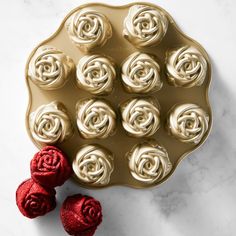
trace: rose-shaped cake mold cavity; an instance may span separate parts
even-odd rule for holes
[[[145,5],[135,5],[129,8],[129,12],[127,16],[124,21],[124,29],[123,34],[126,39],[131,43],[137,47],[145,47],[154,46],[160,43],[167,31],[168,27],[168,20],[164,13],[159,10],[159,9]]]
[[[109,58],[105,56],[97,55],[93,55],[89,56],[85,56],[81,58],[77,66],[77,84],[80,88],[85,90],[91,93],[91,94],[102,95],[106,95],[111,93],[113,88],[113,82],[116,77],[116,72],[114,62]]]
[[[159,145],[155,142],[146,142],[135,145],[132,149],[127,155],[129,162],[129,166],[130,172],[135,179],[139,181],[147,184],[151,184],[160,181],[168,175],[172,169],[172,165],[169,159],[168,154],[165,148]]]
[[[29,218],[36,218],[36,217],[44,215],[54,209],[56,205],[55,195],[56,193],[54,189],[51,189],[45,188],[32,180],[33,179],[28,179],[19,185],[16,192],[16,202],[19,209],[21,213],[25,216]]]
[[[43,149],[36,153],[30,163],[31,177],[34,181],[39,183],[40,184],[49,188],[53,188],[57,186],[61,186],[71,175],[72,174],[72,170],[71,166],[67,160],[67,158],[63,152],[57,148],[53,146],[47,146],[43,148]]]
[[[79,131],[83,138],[90,139],[94,138],[103,139],[108,137],[109,136],[113,135],[116,127],[116,114],[112,107],[103,99],[98,99],[92,98],[90,99],[83,99],[78,102],[76,106],[77,114],[77,126]]]
[[[31,113],[29,119],[30,131],[32,136],[35,141],[46,144],[54,144],[63,142],[70,137],[73,133],[73,128],[69,117],[65,108],[63,104],[57,101],[55,101],[48,104],[38,107],[37,110]]]
[[[182,87],[189,88],[202,85],[206,77],[207,71],[207,61],[199,50],[192,46],[184,46],[178,49],[167,52],[166,64],[167,74],[167,79],[170,85],[177,87]]]
[[[28,73],[29,78],[38,86],[43,89],[48,90],[54,90],[63,87],[68,80],[69,79],[69,75],[75,68],[73,60],[67,56],[61,51],[51,46],[40,46],[37,50],[29,62]]]
[[[130,93],[147,93],[156,91],[160,90],[162,86],[162,82],[160,76],[160,67],[158,63],[154,60],[154,58],[149,55],[145,53],[137,52],[135,52],[128,57],[122,65],[122,80],[125,90]]]
[[[209,115],[199,106],[195,104],[180,104],[182,105],[177,105],[172,108],[169,112],[167,120],[167,128],[169,132],[169,133],[182,142],[188,143],[192,143],[197,144],[201,141],[208,129],[209,124]]]
[[[150,98],[133,98],[127,101],[126,101],[120,105],[121,114],[122,118],[122,123],[123,127],[127,132],[130,136],[136,137],[138,138],[143,137],[147,137],[151,136],[156,133],[160,126],[160,114],[159,105],[157,102]]]
[[[90,51],[96,47],[102,47],[112,35],[112,27],[107,17],[103,14],[91,9],[86,8],[76,12],[72,15],[67,23],[66,27],[70,38],[74,42],[77,47],[86,52]]]
[[[83,183],[84,183],[95,186],[107,185],[109,183],[111,174],[112,173],[114,168],[113,161],[113,154],[107,149],[99,145],[95,144],[90,144],[92,145],[86,145],[81,148],[80,149],[77,153],[76,157],[73,162],[72,167],[76,177]]]
[[[80,194],[78,194],[71,196],[67,197],[63,203],[60,213],[62,223],[65,230],[69,235],[80,236],[93,236],[96,230],[98,225],[102,222],[102,209],[100,203],[95,199],[89,196],[84,196]]]

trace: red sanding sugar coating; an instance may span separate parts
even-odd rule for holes
[[[32,179],[34,179],[34,181],[39,183],[44,186],[52,188],[58,186],[62,185],[71,175],[72,173],[72,169],[66,157],[62,151],[57,148],[53,146],[47,146],[42,149],[42,150],[35,154],[30,164],[31,174]]]
[[[44,215],[55,208],[56,204],[55,195],[56,193],[54,189],[47,189],[37,183],[33,180],[29,179],[20,184],[16,192],[16,202],[19,209],[21,213],[25,216],[29,218],[35,218],[35,217]]]
[[[65,230],[66,230],[68,234],[78,236],[90,236],[94,235],[98,225],[102,222],[102,210],[101,206],[99,202],[93,198],[88,196],[84,196],[80,194],[79,194],[67,197],[62,206],[61,211],[61,220]]]

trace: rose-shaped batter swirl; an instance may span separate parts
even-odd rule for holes
[[[88,9],[83,9],[73,14],[69,20],[67,28],[68,33],[71,39],[81,50],[85,51],[89,51],[94,48],[100,46],[100,47],[104,45],[108,39],[112,36],[112,28],[110,23],[106,16],[94,10]]]
[[[111,152],[103,147],[102,147],[98,145],[86,145],[79,150],[74,161],[73,162],[72,167],[74,172],[76,176],[81,182],[93,185],[104,185],[108,184],[110,180],[110,176],[114,168],[113,163],[113,157]]]
[[[155,144],[150,142],[146,142],[134,146],[130,153],[128,153],[129,165],[130,171],[132,175],[135,179],[144,183],[150,184],[155,182],[159,182],[161,180],[171,171],[172,167],[172,165],[169,159],[167,151],[162,147],[155,143]]]
[[[121,105],[122,123],[122,124],[124,128],[128,133],[130,135],[134,137],[147,137],[153,135],[158,129],[160,125],[160,112],[158,108],[159,105],[154,103],[151,99],[138,98],[134,98],[134,99],[129,100]]]
[[[162,86],[162,82],[160,78],[160,67],[158,63],[150,56],[147,54],[139,52],[135,52],[128,57],[122,66],[122,81],[125,88],[127,92],[134,93],[146,93],[160,90]]]
[[[28,179],[19,185],[16,192],[16,202],[19,209],[21,213],[25,216],[29,218],[36,218],[36,217],[44,215],[54,209],[56,205],[55,195],[56,193],[54,189],[47,189],[35,182],[31,179]]]
[[[57,148],[53,146],[47,146],[43,148],[43,149],[36,153],[30,163],[31,177],[35,182],[37,182],[42,185],[51,188],[53,188],[57,186],[60,186],[71,176],[72,172],[71,166],[67,160],[66,156],[65,155],[62,151]]]
[[[51,144],[60,143],[64,141],[68,138],[73,134],[73,129],[69,117],[66,112],[64,105],[60,102],[54,101],[54,102],[41,106],[35,111],[30,114],[30,119],[29,123],[30,125],[30,129],[32,136],[36,141],[47,144]]]
[[[124,29],[123,33],[125,38],[127,38],[130,42],[138,47],[142,47],[158,45],[166,33],[168,26],[168,21],[165,15],[159,10],[153,7],[141,5],[136,5],[131,7],[130,8],[129,13],[125,19],[124,24]]]
[[[201,108],[198,105],[194,104],[184,104],[173,107],[170,111],[168,117],[167,123],[167,127],[170,133],[171,134],[182,142],[189,143],[195,143],[195,144],[199,143],[208,129],[209,117],[207,113]]]
[[[207,72],[207,63],[205,59],[201,53],[195,47],[191,46],[185,46],[169,53],[166,61],[167,75],[168,83],[176,87],[184,87],[188,88],[196,86],[200,86],[204,82]]]
[[[64,228],[69,235],[80,236],[90,236],[94,235],[98,225],[102,222],[102,210],[101,206],[99,202],[93,198],[88,196],[84,196],[80,194],[78,194],[71,196],[67,197],[63,204],[60,212],[62,224],[63,224]]]
[[[99,99],[83,99],[77,103],[77,126],[82,136],[87,139],[96,138],[102,139],[114,134],[115,129],[116,125],[116,114],[112,108],[105,100]]]
[[[48,90],[52,90],[60,88],[66,83],[69,77],[68,76],[74,68],[74,64],[72,59],[67,56],[62,52],[54,47],[48,46],[43,46],[39,48],[31,59],[29,64],[28,75],[35,84],[43,89]]]
[[[92,94],[102,95],[111,93],[111,92],[113,88],[113,82],[116,76],[116,72],[114,67],[114,63],[107,57],[98,55],[93,55],[91,56],[84,56],[79,62],[77,68],[77,83],[79,87],[91,93]]]

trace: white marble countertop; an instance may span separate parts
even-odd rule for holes
[[[182,0],[159,0],[157,3],[164,8],[172,15],[183,31],[201,43],[209,53],[213,67],[213,81],[210,93],[210,98],[214,113],[214,124],[210,137],[203,146],[192,154],[180,164],[173,176],[165,183],[159,187],[145,190],[138,190],[122,187],[114,187],[103,190],[91,190],[81,189],[69,180],[62,188],[58,188],[58,206],[54,211],[43,217],[33,220],[25,219],[19,212],[15,204],[15,191],[18,184],[29,176],[29,162],[36,149],[27,135],[24,122],[28,96],[24,78],[24,68],[28,55],[35,46],[54,32],[66,14],[76,6],[89,1],[75,0],[9,0],[0,2],[0,27],[1,31],[0,44],[0,66],[1,70],[0,87],[0,104],[1,110],[0,141],[0,221],[1,235],[8,236],[40,236],[44,235],[57,236],[66,235],[61,225],[59,217],[59,210],[62,202],[67,195],[80,192],[91,195],[101,201],[104,215],[103,222],[95,235],[100,236],[206,236],[232,236],[236,234],[236,147],[235,143],[236,135],[236,112],[235,108],[236,98],[236,80],[234,72],[235,67],[236,43],[236,1],[230,0],[200,0],[196,1]],[[102,1],[113,5],[115,1],[107,1]],[[120,0],[119,4],[128,3]]]

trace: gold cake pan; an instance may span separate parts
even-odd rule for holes
[[[30,55],[26,65],[26,81],[29,93],[29,102],[26,117],[26,125],[30,138],[37,147],[41,148],[46,145],[55,145],[66,153],[71,163],[75,162],[77,154],[92,145],[104,148],[105,152],[105,160],[106,164],[105,171],[109,172],[106,178],[94,183],[87,181],[83,181],[74,173],[74,178],[80,186],[88,188],[101,188],[116,185],[123,185],[136,188],[142,188],[159,185],[171,176],[180,162],[186,156],[203,144],[209,134],[212,124],[212,113],[208,96],[208,92],[211,80],[211,65],[207,53],[200,44],[186,35],[180,30],[171,16],[161,7],[148,3],[139,2],[121,6],[113,6],[97,3],[81,5],[69,13],[65,18],[56,32],[37,46]],[[147,92],[129,92],[130,88],[121,82],[122,66],[129,56],[137,52],[144,53],[151,56],[158,64],[160,68],[159,74],[162,84],[155,90]],[[167,19],[168,28],[157,44],[153,38],[151,45],[138,41],[128,32],[128,37],[124,32],[125,26],[124,22],[128,14],[136,14],[139,10],[129,13],[130,9],[135,6],[146,6],[145,10],[156,10]],[[88,88],[83,90],[83,85],[78,85],[76,67],[82,57],[100,55],[111,60],[115,71],[108,72],[113,76],[112,89],[107,88],[106,92],[100,94],[92,93]],[[159,124],[154,131],[143,136],[131,135],[124,128],[122,124],[122,110],[125,103],[137,99],[145,99],[156,106],[160,113],[156,120]],[[104,101],[114,111],[115,115],[109,122],[115,122],[115,126],[111,128],[111,133],[102,137],[87,136],[78,130],[78,111],[87,101],[93,99],[97,101]],[[165,163],[166,173],[162,172],[160,179],[140,181],[130,169],[129,160],[133,158],[132,153],[137,145],[149,143],[154,149],[160,146],[163,153],[167,152],[169,160]],[[204,80],[196,82],[193,86],[175,84],[171,79],[167,67],[168,57],[183,47],[190,48],[195,48],[205,60],[202,64],[194,64],[198,73],[202,69]],[[71,126],[67,133],[63,133],[63,140],[58,139],[53,143],[45,143],[37,140],[32,132],[31,122],[37,122],[35,112],[40,106],[54,104],[47,109],[58,109],[66,113]],[[88,44],[78,45],[70,34],[71,20],[77,12],[85,13],[88,9],[96,14],[102,14],[110,22],[110,26],[105,23],[104,28],[106,32],[103,39],[94,45]],[[63,72],[66,77],[65,81],[58,81],[50,87],[45,89],[44,82],[39,85],[33,80],[32,61],[37,62],[37,53],[41,53],[41,48],[48,50],[58,50],[64,54],[57,54],[57,59],[64,63]],[[192,142],[186,141],[185,137],[176,139],[174,131],[170,129],[170,119],[177,114],[171,113],[180,104],[196,104],[198,107],[193,107],[194,111],[186,114],[195,116],[195,111],[201,113],[200,117],[194,118],[204,126],[204,132]],[[92,171],[96,166],[88,166],[84,169]],[[145,164],[145,168],[152,168],[152,162]],[[192,66],[191,63],[185,66],[187,71]],[[64,125],[68,125],[67,120],[63,119]],[[144,21],[141,27],[148,27]],[[188,128],[193,129],[191,121]],[[206,122],[202,120],[201,114]]]

